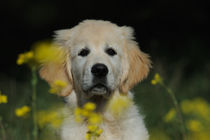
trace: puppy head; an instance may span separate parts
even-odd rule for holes
[[[70,62],[66,62],[71,64],[71,73],[73,81],[74,89],[76,91],[77,97],[79,104],[85,103],[86,101],[99,102],[101,103],[106,100],[111,96],[114,91],[118,89],[120,84],[120,78],[123,70],[122,69],[123,62],[122,59],[124,56],[123,43],[120,34],[118,26],[109,22],[101,21],[88,20],[81,23],[75,27],[71,29],[58,31],[56,39],[59,44],[69,49],[70,56],[69,58]]]
[[[55,80],[62,80],[68,83],[67,88],[62,91],[59,95],[65,96],[71,93],[72,89],[76,91],[79,104],[84,104],[87,100],[95,102],[102,102],[110,97],[116,90],[120,90],[121,93],[127,93],[129,89],[133,87],[137,83],[141,80],[146,77],[149,70],[150,65],[150,61],[147,54],[140,51],[136,42],[134,41],[133,32],[132,28],[128,27],[120,27],[116,25],[106,21],[86,20],[78,25],[71,29],[57,31],[55,40],[61,47],[65,48],[66,53],[67,53],[65,62],[61,64],[50,64],[43,66],[40,72],[41,76],[45,79],[50,83]]]

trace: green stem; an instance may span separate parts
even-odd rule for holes
[[[179,123],[180,123],[181,127],[181,131],[183,139],[186,140],[187,139],[185,126],[184,121],[182,114],[181,109],[175,96],[175,95],[171,89],[166,86],[163,82],[159,83],[162,85],[160,86],[163,86],[169,94],[174,104],[177,114]]]
[[[2,120],[1,116],[0,118],[0,127],[2,134],[2,140],[6,140],[6,133]]]
[[[36,68],[34,65],[31,69],[32,73],[32,78],[31,82],[32,86],[32,107],[33,123],[33,130],[32,134],[33,136],[33,140],[38,140],[38,129],[37,122],[37,118],[36,111],[37,113],[36,100],[37,96],[36,93],[37,79]]]

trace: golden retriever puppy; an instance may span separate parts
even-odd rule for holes
[[[44,65],[40,71],[41,77],[51,84],[56,80],[61,80],[67,82],[68,86],[63,89],[59,94],[62,96],[66,96],[66,99],[69,105],[68,109],[70,112],[64,121],[61,130],[61,134],[62,140],[85,140],[85,135],[88,130],[85,123],[80,124],[75,122],[73,111],[77,106],[81,107],[88,102],[93,102],[97,106],[96,111],[100,113],[103,117],[103,123],[99,126],[104,130],[98,140],[148,140],[148,133],[143,121],[143,117],[138,112],[137,107],[133,104],[128,107],[119,117],[114,117],[105,107],[108,102],[114,98],[122,95],[127,97],[132,100],[133,96],[129,90],[136,84],[147,76],[151,63],[148,55],[142,52],[139,48],[137,42],[134,41],[133,30],[131,27],[124,26],[120,27],[108,21],[96,20],[85,20],[78,25],[70,29],[56,31],[55,41],[64,49],[66,53],[65,64],[50,64]]]

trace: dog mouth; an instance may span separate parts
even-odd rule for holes
[[[92,97],[93,96],[99,96],[108,97],[109,93],[109,89],[106,85],[102,84],[95,84],[95,85],[91,87],[88,91],[88,95]]]

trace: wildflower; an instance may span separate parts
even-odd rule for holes
[[[96,106],[94,103],[89,102],[84,105],[84,109],[87,110],[91,111],[95,110]]]
[[[164,120],[165,122],[169,122],[173,120],[176,115],[176,112],[174,108],[173,108],[171,109],[170,109],[168,113],[164,116]]]
[[[181,102],[181,108],[183,112],[183,113],[188,114],[194,114],[207,120],[208,120],[209,116],[209,106],[208,104],[204,99],[200,98],[196,98],[192,100],[185,100]]]
[[[17,108],[15,111],[16,116],[19,117],[25,117],[30,111],[30,107],[29,107],[25,105],[26,106],[20,107],[22,108]]]
[[[113,98],[109,103],[107,107],[107,111],[108,109],[112,115],[116,117],[119,117],[132,103],[132,101],[126,96],[122,96],[121,95],[117,96],[113,97]]]
[[[88,128],[88,130],[92,132],[97,130],[98,128],[98,126],[96,125],[89,125]]]
[[[76,108],[74,114],[75,114],[75,118],[77,122],[81,122],[81,120],[87,119],[88,123],[91,124],[100,124],[102,122],[102,118],[101,118],[100,114],[94,112],[95,107],[96,108],[94,103],[89,103],[91,102],[87,103],[82,107],[84,108]]]
[[[17,65],[27,64],[34,65],[36,65],[34,66],[46,63],[52,63],[50,62],[57,63],[63,63],[65,56],[64,52],[62,48],[58,46],[53,43],[49,42],[40,42],[35,44],[32,50],[24,53],[18,54]]]
[[[86,137],[85,135],[86,140],[91,140],[91,134],[90,133],[86,133]]]
[[[195,131],[196,132],[201,131],[202,127],[202,125],[200,121],[196,120],[191,120],[187,121],[186,125],[189,130],[191,131]]]
[[[63,88],[65,88],[67,85],[67,83],[63,81],[59,80],[56,80],[51,86],[50,90],[48,91],[52,94],[53,94],[61,92]]]
[[[53,43],[49,42],[39,42],[34,45],[34,52],[35,56],[34,57],[35,61],[42,64],[45,63],[53,62],[54,63],[62,63],[64,59],[63,60],[64,56],[64,51],[58,46]]]
[[[102,119],[101,115],[95,112],[94,111],[96,107],[97,106],[93,103],[89,102],[87,103],[81,108],[76,108],[74,113],[75,117],[75,121],[78,122],[82,122],[86,120],[87,120],[87,123],[88,131],[85,136],[86,140],[91,140],[92,137],[95,138],[100,136],[103,131],[102,132],[102,128],[101,130],[98,125],[102,122]]]
[[[7,96],[1,93],[1,90],[0,93],[0,104],[3,103],[7,103],[8,101],[7,100]]]
[[[23,53],[19,54],[17,61],[17,64],[20,65],[25,64],[23,63],[28,63],[28,62],[32,61],[33,57],[34,57],[34,53],[31,51],[30,51]]]
[[[89,123],[92,124],[100,124],[102,121],[102,119],[100,115],[96,113],[90,113],[88,120]]]
[[[102,129],[98,129],[96,132],[96,134],[100,136],[103,131]]]
[[[81,111],[82,113],[82,109],[80,108],[76,108],[74,113],[75,115],[75,121],[79,123],[82,122],[82,116],[79,114],[82,114]]]
[[[154,85],[159,84],[157,83],[162,83],[162,79],[158,73],[156,73],[154,77],[155,78],[151,80],[151,84]]]
[[[48,125],[52,127],[53,128],[59,128],[59,127],[61,124],[63,120],[63,115],[59,113],[58,112],[53,110],[54,111],[50,110],[41,110],[43,111],[39,111],[37,114],[37,122],[40,128],[43,128]]]
[[[9,101],[7,101],[7,96],[3,94],[2,95],[0,90],[0,104],[2,103],[6,103],[5,104]]]
[[[194,106],[190,100],[185,100],[181,102],[181,109],[183,112],[183,113],[187,114],[193,111],[194,110]]]
[[[205,119],[209,119],[209,106],[207,102],[208,101],[203,100],[205,99],[199,98],[195,98],[193,102],[194,102],[194,111],[197,111],[194,113],[198,113],[196,114],[198,115]]]

